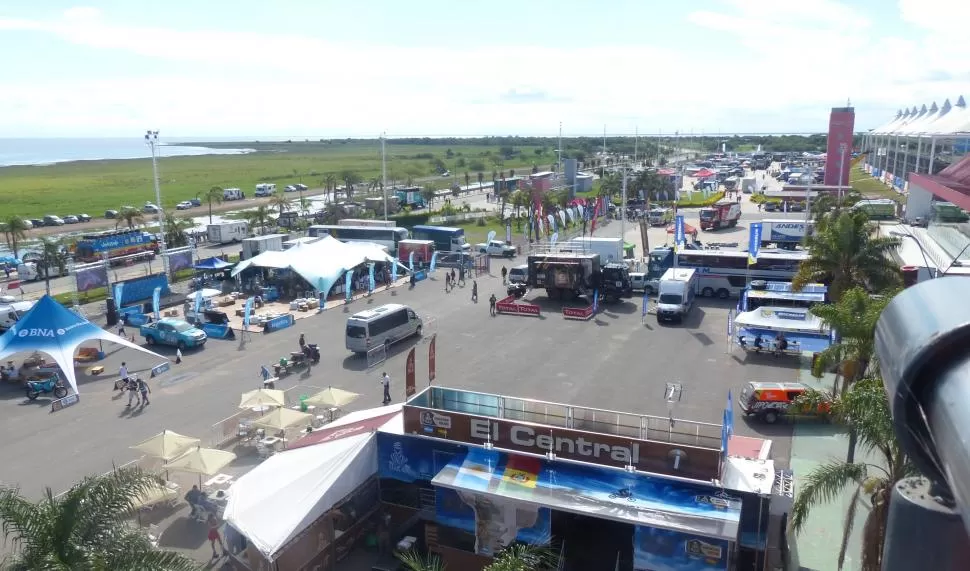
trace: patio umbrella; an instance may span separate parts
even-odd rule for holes
[[[215,475],[222,469],[236,459],[236,454],[216,449],[206,448],[197,445],[165,464],[166,469],[178,470],[201,475]]]
[[[240,409],[245,409],[263,406],[270,406],[281,407],[285,405],[285,396],[284,391],[279,390],[259,388],[242,394],[239,406]]]
[[[357,399],[360,395],[353,392],[343,390],[338,388],[329,387],[309,397],[305,402],[309,405],[323,406],[339,408],[346,406]]]
[[[194,437],[186,436],[180,434],[169,430],[164,431],[140,443],[130,447],[130,448],[138,450],[151,457],[158,458],[166,462],[170,461],[186,451],[189,447],[200,445],[200,439]]]
[[[309,414],[286,408],[277,408],[254,421],[253,425],[261,428],[282,431],[295,426],[305,426],[309,424],[313,416]]]

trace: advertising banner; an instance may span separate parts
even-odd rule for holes
[[[94,267],[75,271],[76,283],[77,292],[84,292],[99,288],[107,288],[109,283],[107,268],[103,266]]]
[[[429,272],[434,272],[436,268],[437,262],[438,253],[437,249],[432,255],[432,256],[429,268]]]
[[[264,326],[264,332],[267,333],[280,330],[292,326],[295,322],[294,316],[287,314],[275,318],[266,322]]]
[[[642,312],[641,317],[645,317],[648,311],[649,297],[648,293],[645,290],[642,300]]]
[[[511,243],[512,239],[512,225],[508,222],[505,227],[505,231],[506,241],[507,243]]]
[[[416,393],[415,364],[415,349],[413,346],[408,354],[406,361],[406,375],[405,379],[406,393],[406,398],[409,398]]]
[[[346,299],[348,302],[351,300],[353,291],[352,286],[352,280],[353,276],[352,272],[348,271],[345,274],[345,291]]]
[[[550,244],[552,244],[553,245],[557,243],[559,235],[558,232],[554,232],[550,237]]]
[[[762,223],[758,222],[759,223],[751,223],[749,227],[749,242],[748,247],[749,257],[748,264],[751,265],[756,264],[762,238]]]
[[[674,242],[678,249],[683,248],[686,243],[684,215],[677,215],[675,218],[675,227]]]
[[[167,254],[170,272],[173,273],[193,267],[193,254],[192,250],[187,250],[179,252]]]
[[[230,339],[235,337],[230,326],[223,324],[205,323],[201,325],[201,329],[211,338],[224,339]]]
[[[398,278],[398,261],[396,258],[392,260],[392,264],[391,281],[396,282]]]
[[[597,313],[598,309],[598,290],[594,290],[593,295],[592,309],[594,314]]]
[[[429,385],[435,380],[436,372],[436,334],[433,334],[429,346]]]
[[[376,288],[375,273],[375,263],[368,263],[368,282],[369,292],[373,292]]]
[[[513,541],[542,545],[548,543],[551,533],[551,510],[532,505],[504,501],[499,497],[480,494],[460,492],[446,488],[436,488],[436,519],[439,523],[462,530],[475,535],[476,541],[475,550],[479,555],[493,556]]]
[[[727,541],[698,536],[671,530],[642,526],[636,526],[634,534],[634,570],[639,571],[720,571],[728,568],[729,545]]]
[[[160,300],[161,288],[157,287],[153,289],[152,298],[152,307],[154,316],[154,320],[157,321],[160,319]]]
[[[409,254],[408,261],[408,265],[412,272],[416,271],[415,270],[414,263],[414,256],[415,252],[412,250]]]
[[[727,324],[727,336],[729,337],[733,336],[734,330],[734,310],[729,310]]]
[[[494,240],[497,234],[496,231],[493,230],[488,232],[486,239],[486,244],[489,243]]]
[[[379,478],[392,479],[409,483],[421,480],[429,481],[457,455],[463,451],[462,447],[441,441],[387,433],[377,433],[378,473]]]
[[[250,296],[246,301],[244,307],[243,321],[243,325],[244,329],[248,330],[250,324],[251,316],[253,309],[254,296]]]
[[[114,287],[114,293],[113,291],[115,305],[116,309],[120,312],[122,308],[122,304],[124,288],[125,283],[116,283]]]

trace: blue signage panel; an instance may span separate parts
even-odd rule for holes
[[[295,324],[294,316],[287,314],[272,319],[266,322],[264,326],[264,332],[272,332],[287,328]]]
[[[156,366],[151,369],[151,377],[154,377],[163,373],[169,370],[171,366],[170,362],[166,361]]]
[[[51,412],[56,412],[63,409],[76,404],[79,402],[79,394],[72,394],[62,398],[52,401],[51,406]]]
[[[149,322],[149,316],[145,314],[140,313],[126,313],[127,317],[126,320],[128,325],[136,326],[140,326],[145,324]]]
[[[797,312],[778,310],[774,311],[775,316],[780,319],[795,320],[799,320],[804,321],[807,317],[807,313],[801,312]]]
[[[224,339],[234,337],[230,326],[223,324],[203,323],[200,328],[211,338]]]
[[[729,557],[729,546],[727,541],[697,536],[676,531],[642,526],[636,526],[634,537],[634,570],[639,571],[719,571],[727,569]]]

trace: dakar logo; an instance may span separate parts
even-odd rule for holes
[[[44,337],[55,338],[55,331],[51,329],[41,328],[31,328],[27,329],[23,329],[18,332],[19,337]],[[63,329],[58,329],[56,334],[61,335],[65,333]]]

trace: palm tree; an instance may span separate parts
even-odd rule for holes
[[[261,205],[254,209],[244,211],[240,213],[241,218],[247,222],[250,228],[250,230],[254,235],[258,233],[258,230],[266,226],[271,219],[270,210],[266,205]]]
[[[863,527],[861,567],[862,571],[879,571],[882,567],[882,555],[892,490],[900,480],[917,475],[917,471],[900,447],[894,433],[887,395],[880,378],[866,378],[856,382],[847,392],[831,401],[833,419],[849,425],[858,435],[859,443],[879,461],[873,464],[834,461],[819,467],[807,475],[793,505],[791,527],[796,534],[803,530],[813,508],[819,504],[841,501],[841,495],[846,488],[856,487],[848,505],[838,561],[840,570],[843,565],[861,495],[865,492],[871,506]],[[825,397],[816,392],[798,398],[803,406],[816,407]]]
[[[610,200],[614,194],[621,191],[622,183],[620,176],[615,173],[607,173],[601,180],[600,191],[600,195],[603,196]]]
[[[302,216],[307,216],[310,212],[312,208],[312,201],[308,198],[302,196],[299,200],[299,211]]]
[[[429,555],[425,558],[414,550],[396,554],[396,556],[404,565],[404,567],[410,571],[445,571],[446,567],[437,555]]]
[[[282,216],[284,212],[289,210],[291,206],[289,200],[283,191],[276,191],[271,195],[269,203],[270,207],[279,209],[279,215]]]
[[[359,174],[354,171],[348,169],[341,172],[340,178],[344,182],[346,198],[351,200],[354,189],[354,185],[359,184],[362,180]]]
[[[425,202],[427,203],[429,211],[432,209],[432,206],[435,199],[437,190],[434,184],[429,183],[425,185],[421,192],[421,195]]]
[[[143,214],[140,210],[130,207],[123,207],[119,214],[116,223],[116,228],[123,222],[127,225],[129,229],[134,229],[136,225],[141,223],[145,220]]]
[[[45,290],[48,296],[51,292],[50,287],[51,274],[55,277],[67,275],[68,271],[67,267],[69,258],[68,254],[62,243],[58,240],[46,237],[41,240],[41,249],[40,258],[37,262],[37,272],[45,277]]]
[[[165,216],[164,223],[164,228],[165,242],[168,247],[177,247],[186,246],[189,240],[186,231],[194,227],[194,222],[185,218],[173,216]]]
[[[4,535],[11,540],[15,551],[4,567],[12,571],[43,569],[138,570],[180,571],[199,570],[200,566],[180,554],[156,549],[145,534],[129,524],[138,496],[149,492],[162,483],[156,476],[131,468],[122,468],[103,476],[86,478],[57,498],[48,487],[44,497],[35,503],[21,495],[17,489],[0,487],[0,518]]]
[[[862,196],[857,192],[851,191],[840,198],[829,194],[821,194],[810,203],[811,217],[817,224],[826,218],[834,218],[844,209],[849,208],[861,200]]]
[[[484,173],[478,170],[477,175],[477,179],[479,186],[479,190],[481,190],[483,183],[484,177]]]
[[[19,248],[20,242],[26,239],[28,227],[25,220],[21,216],[14,215],[8,217],[2,224],[2,229],[6,243],[12,252],[15,258],[19,258]]]
[[[818,223],[814,235],[806,237],[805,244],[811,256],[801,263],[792,281],[795,291],[812,282],[829,283],[828,296],[834,302],[838,302],[843,294],[854,287],[861,287],[871,291],[880,291],[895,287],[902,282],[898,266],[890,260],[889,254],[899,245],[899,239],[894,237],[874,237],[872,225],[864,212],[855,210],[843,210],[833,218],[827,218]]]
[[[335,195],[337,183],[338,181],[336,175],[333,173],[327,173],[323,179],[322,183],[327,193],[331,197],[329,201],[332,202],[336,199]]]
[[[207,192],[204,197],[208,204],[209,218],[209,223],[212,224],[213,215],[212,212],[212,206],[214,201],[217,204],[221,204],[224,198],[223,189],[218,186],[212,186]]]
[[[559,564],[559,557],[547,546],[531,544],[514,543],[504,549],[497,555],[492,563],[483,569],[483,571],[549,571],[557,568]]]

